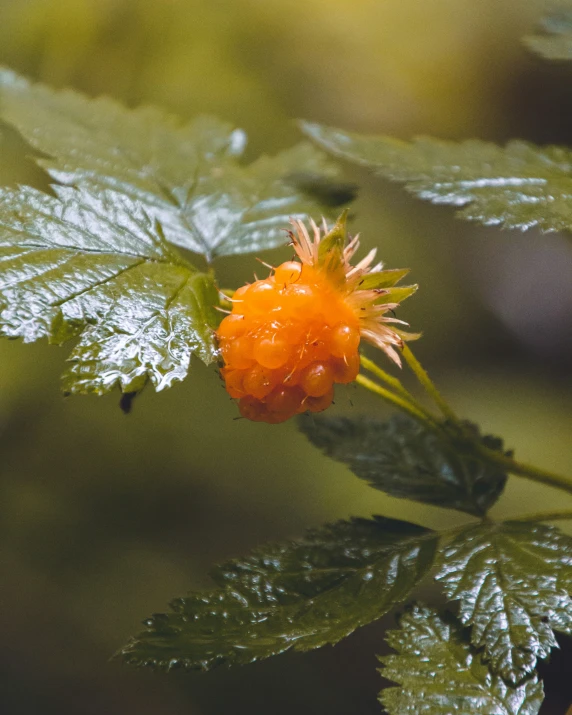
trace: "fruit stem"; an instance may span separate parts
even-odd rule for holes
[[[456,424],[460,423],[458,418],[438,390],[421,364],[413,354],[408,345],[404,342],[402,350],[403,357],[423,387],[447,419]]]
[[[387,402],[406,412],[416,419],[432,428],[440,429],[431,416],[407,400],[374,382],[362,374],[358,374],[356,378],[356,382],[373,393],[381,397]]]
[[[433,415],[421,405],[413,395],[404,387],[399,379],[386,372],[371,360],[360,354],[360,363],[363,368],[372,373],[378,378],[390,387],[400,396],[407,401],[414,407],[425,415],[429,420],[434,420]]]

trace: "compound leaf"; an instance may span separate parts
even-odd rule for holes
[[[353,472],[372,486],[393,496],[460,510],[475,515],[483,515],[495,502],[503,491],[507,476],[502,470],[485,462],[474,448],[474,443],[444,434],[440,436],[408,417],[398,414],[386,422],[363,416],[351,419],[343,417],[317,417],[299,420],[301,427],[312,443],[319,447],[329,456],[348,465]],[[488,436],[480,438],[476,427],[472,426],[475,440],[480,439],[490,449],[503,449],[501,440]]]
[[[484,648],[484,655],[493,669],[510,682],[518,682],[535,669],[537,658],[546,658],[556,645],[553,629],[568,633],[572,632],[572,539],[550,526],[521,522],[508,522],[501,524],[486,524],[467,528],[443,551],[437,579],[441,581],[449,598],[459,600],[461,621],[472,626],[472,641],[475,646]]]
[[[540,23],[540,27],[541,33],[523,38],[523,42],[530,50],[544,58],[550,60],[572,60],[572,10],[563,10],[557,13],[549,15],[542,19]]]
[[[332,181],[338,172],[313,145],[302,143],[273,157],[262,157],[245,167],[237,162],[247,142],[244,132],[214,118],[201,117],[186,125],[157,108],[145,107],[131,110],[108,98],[90,99],[74,91],[57,91],[39,84],[32,84],[7,69],[0,72],[0,115],[19,130],[26,140],[44,155],[36,159],[60,184],[89,185],[121,192],[143,203],[147,212],[161,221],[167,240],[211,259],[217,256],[267,249],[287,243],[283,228],[290,217],[304,218],[348,199],[348,187]]]
[[[454,142],[421,137],[407,143],[390,137],[361,135],[315,124],[303,123],[302,128],[316,143],[334,155],[370,168],[383,177],[405,183],[409,191],[432,202],[464,207],[458,212],[460,217],[490,225],[501,225],[506,228],[528,229],[536,226],[544,231],[572,231],[572,152],[566,148],[554,146],[541,147],[522,141],[511,141],[504,147],[478,140]]]
[[[455,712],[461,715],[537,715],[544,697],[542,683],[534,676],[515,687],[510,686],[497,675],[491,674],[467,640],[462,628],[451,617],[440,617],[434,610],[421,606],[415,606],[400,619],[400,630],[389,631],[386,638],[388,644],[398,653],[380,658],[385,667],[380,671],[384,678],[399,683],[401,687],[390,687],[381,691],[380,700],[390,715],[450,715]]]
[[[58,345],[79,334],[80,340],[71,357],[71,366],[63,380],[67,392],[103,394],[118,385],[124,392],[137,392],[149,379],[158,391],[185,377],[193,353],[207,363],[217,357],[212,332],[219,319],[214,307],[219,299],[211,276],[199,272],[189,264],[164,240],[160,225],[148,217],[138,203],[119,193],[55,186],[55,197],[30,188],[0,190],[0,334],[9,338],[21,337],[27,343],[45,337]]]
[[[167,669],[177,666],[208,669],[219,664],[243,664],[291,650],[305,651],[338,642],[359,627],[379,618],[396,603],[404,599],[432,566],[437,540],[436,533],[408,523],[377,517],[371,520],[357,519],[340,522],[309,532],[303,541],[264,546],[248,558],[230,562],[218,568],[213,575],[220,589],[209,593],[197,593],[172,601],[170,613],[155,615],[145,622],[146,629],[121,650],[127,662]]]

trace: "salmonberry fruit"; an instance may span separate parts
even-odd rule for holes
[[[397,307],[397,302],[391,300],[391,288],[406,271],[382,271],[381,264],[371,269],[375,251],[354,267],[348,262],[358,246],[357,236],[346,245],[344,216],[325,237],[314,223],[313,242],[302,222],[295,221],[296,234],[290,234],[299,261],[288,261],[277,267],[269,277],[238,289],[232,298],[232,312],[221,321],[217,334],[224,365],[221,372],[230,396],[238,399],[241,415],[251,420],[278,424],[303,411],[320,412],[332,404],[335,383],[349,383],[355,379],[359,370],[359,345],[362,337],[383,349],[395,362],[400,362],[395,348],[401,345],[403,339],[415,337],[388,325],[399,321],[384,315]],[[399,288],[400,298],[407,297],[407,289]],[[366,275],[367,285],[362,287]]]

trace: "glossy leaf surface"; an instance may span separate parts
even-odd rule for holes
[[[80,338],[70,357],[71,365],[64,378],[65,391],[103,394],[118,385],[125,392],[139,391],[149,379],[159,391],[186,377],[193,352],[208,364],[217,355],[212,332],[220,317],[214,308],[219,299],[211,277],[199,272],[181,258],[164,239],[159,225],[148,217],[137,202],[115,192],[81,190],[55,186],[56,198],[30,188],[0,190],[0,334],[30,342],[46,336],[53,343],[60,344],[75,336]]]
[[[440,617],[434,610],[421,606],[415,606],[400,619],[400,629],[388,632],[386,641],[398,653],[380,658],[385,667],[380,671],[384,678],[399,683],[401,687],[392,687],[381,690],[380,699],[390,715],[450,715],[455,712],[461,715],[537,715],[543,700],[542,684],[534,676],[513,688],[497,675],[492,674],[468,642],[462,628],[450,617]]]
[[[269,545],[256,551],[248,558],[230,562],[216,569],[213,576],[220,589],[209,593],[196,593],[174,601],[168,614],[155,615],[144,623],[148,627],[123,649],[122,656],[131,663],[168,669],[177,666],[208,669],[219,664],[244,664],[292,649],[303,651],[338,642],[357,628],[379,618],[396,603],[404,599],[432,565],[437,541],[437,534],[408,523],[377,517],[372,520],[358,519],[334,524],[309,532],[303,541]]]
[[[450,438],[444,434],[442,438],[412,419],[402,415],[396,415],[386,422],[369,417],[350,418],[325,416],[299,420],[302,429],[311,441],[329,456],[348,465],[353,472],[372,486],[393,496],[456,509],[481,516],[491,507],[501,494],[506,481],[506,473],[484,462],[476,452],[472,444]],[[502,449],[501,441],[492,437],[485,437],[481,440],[491,449]]]
[[[320,216],[322,212],[352,198],[351,190],[335,181],[337,172],[321,152],[308,143],[302,143],[273,157],[262,157],[245,167],[237,162],[247,142],[244,132],[214,118],[201,117],[186,125],[158,109],[147,107],[130,110],[108,98],[91,99],[72,91],[56,91],[42,85],[31,83],[8,70],[0,71],[0,116],[17,128],[33,147],[47,155],[36,160],[58,181],[65,184],[90,185],[121,192],[143,203],[147,212],[161,221],[167,240],[211,259],[221,255],[257,251],[285,244],[287,240],[284,231],[290,217]]]
[[[504,147],[478,140],[454,142],[421,137],[407,142],[384,136],[361,135],[315,124],[303,123],[303,129],[316,143],[336,156],[367,167],[386,178],[405,183],[409,191],[432,202],[463,207],[458,213],[460,217],[490,225],[498,225],[525,230],[536,226],[544,231],[572,231],[572,153],[566,148],[554,146],[539,147],[523,141],[512,141]]]
[[[572,632],[572,539],[552,527],[533,523],[509,522],[502,524],[486,524],[467,528],[442,552],[442,561],[437,579],[441,581],[449,598],[459,601],[461,619],[464,624],[472,626],[472,641],[475,646],[484,648],[484,655],[493,669],[511,682],[517,682],[535,669],[537,658],[546,658],[556,644],[553,629],[568,633]]]
[[[539,34],[525,37],[523,41],[528,48],[537,54],[548,60],[572,60],[572,10],[563,10],[557,13],[549,15],[541,20],[540,27],[541,32]]]

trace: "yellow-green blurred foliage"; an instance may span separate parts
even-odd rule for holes
[[[324,520],[376,512],[438,526],[464,518],[389,498],[369,488],[312,449],[290,424],[277,427],[239,422],[215,372],[197,364],[190,379],[165,394],[143,394],[127,418],[117,408],[117,397],[62,399],[57,379],[68,349],[0,342],[0,543],[3,601],[0,619],[6,656],[0,679],[1,712],[115,715],[239,712],[378,713],[373,655],[379,636],[363,635],[332,652],[284,658],[239,671],[165,679],[106,661],[147,614],[164,608],[170,597],[208,585],[208,564],[245,551],[263,540],[292,536]],[[200,112],[215,113],[244,127],[250,135],[250,155],[278,150],[300,139],[292,119],[302,117],[357,130],[409,136],[417,132],[455,138],[478,136],[501,141],[512,134],[547,141],[571,140],[570,75],[527,56],[519,42],[547,5],[539,0],[69,0],[0,0],[0,61],[18,71],[55,86],[70,85],[91,95],[107,93],[129,104],[157,103],[187,117]],[[401,314],[425,335],[416,349],[459,411],[504,437],[521,458],[572,474],[570,442],[571,341],[540,342],[499,304],[507,281],[527,295],[530,287],[512,268],[514,258],[536,260],[548,302],[542,317],[551,335],[570,333],[570,314],[551,314],[571,273],[554,282],[554,261],[572,271],[571,244],[558,237],[533,236],[531,240],[455,221],[450,210],[428,206],[349,166],[346,175],[362,186],[352,225],[390,266],[409,265],[420,290]],[[495,512],[501,515],[565,506],[566,497],[513,478]],[[25,158],[25,149],[9,130],[0,138],[0,181],[41,183],[42,177]],[[258,264],[250,256],[222,261],[217,267],[223,285],[238,285],[250,277]],[[350,412],[381,407],[350,387],[338,393],[336,409]],[[499,273],[497,255],[502,242],[505,269]],[[264,255],[275,262],[287,253]]]

